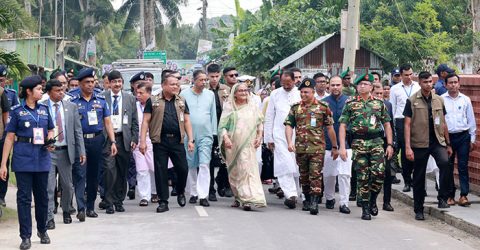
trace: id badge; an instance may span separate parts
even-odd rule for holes
[[[435,125],[440,125],[440,118],[439,117],[435,117],[434,121]]]
[[[375,126],[376,124],[376,116],[372,115],[370,119],[370,124],[371,126]]]
[[[44,143],[44,137],[43,128],[33,128],[33,135],[34,137],[33,144],[38,145],[43,145]]]
[[[124,114],[123,119],[123,123],[124,125],[128,125],[128,115],[126,114]]]
[[[183,112],[181,113],[180,114],[180,121],[183,122],[184,120],[184,116]]]
[[[312,115],[310,122],[310,126],[312,127],[316,127],[316,118],[313,116]]]
[[[93,125],[98,125],[97,113],[94,109],[93,111],[89,111],[87,115],[88,117],[88,125],[92,126]]]
[[[111,117],[113,128],[116,130],[120,128],[120,115],[112,115]]]

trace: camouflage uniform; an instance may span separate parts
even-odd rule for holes
[[[350,86],[348,87],[343,87],[342,90],[342,94],[349,96],[354,96],[356,94],[356,90],[354,86]]]
[[[300,183],[302,186],[302,190],[305,195],[321,195],[322,191],[322,173],[325,150],[325,140],[324,127],[332,125],[334,123],[331,110],[329,108],[328,103],[314,99],[312,104],[308,106],[302,102],[295,104],[292,106],[284,124],[296,129],[296,138],[295,142],[296,152],[296,159],[300,172]]]
[[[383,183],[385,166],[384,165],[384,134],[382,124],[390,122],[391,118],[388,114],[386,107],[382,101],[371,96],[365,101],[358,95],[347,100],[345,107],[339,120],[340,123],[349,124],[354,138],[351,146],[353,154],[352,157],[357,173],[357,185],[358,191],[361,201],[368,202],[370,197],[370,191],[376,193],[380,192]]]

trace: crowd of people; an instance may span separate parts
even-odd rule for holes
[[[383,81],[381,73],[373,72],[356,76],[349,68],[341,74],[329,77],[321,72],[306,78],[298,68],[287,68],[274,73],[267,85],[255,92],[255,83],[249,80],[239,82],[236,68],[210,64],[203,70],[193,72],[192,85],[184,88],[179,85],[180,73],[170,70],[162,71],[161,91],[152,93],[153,75],[147,72],[139,72],[129,79],[131,90],[125,91],[123,75],[115,70],[104,74],[100,83],[93,68],[85,68],[77,72],[54,71],[47,82],[36,74],[21,80],[19,94],[4,85],[8,83],[7,67],[0,66],[0,98],[2,149],[0,172],[0,205],[4,206],[10,167],[17,179],[17,205],[21,242],[20,249],[30,249],[32,229],[31,206],[33,193],[37,234],[43,244],[51,243],[47,231],[55,229],[54,215],[61,206],[64,224],[71,224],[74,213],[80,222],[98,217],[95,206],[99,196],[98,208],[109,214],[125,212],[124,200],[139,197],[138,205],[143,207],[157,203],[156,213],[169,212],[169,196],[175,196],[179,206],[184,207],[188,203],[207,207],[219,197],[232,197],[232,207],[239,207],[246,211],[267,206],[263,184],[274,185],[267,190],[285,201],[284,205],[291,210],[302,203],[302,210],[317,215],[324,196],[326,209],[335,209],[335,192],[339,193],[339,213],[350,214],[349,201],[362,208],[361,220],[369,220],[378,215],[377,198],[383,188],[383,210],[391,212],[391,184],[400,182],[395,175],[401,172],[404,182],[404,193],[413,190],[415,219],[424,221],[425,180],[428,165],[437,174],[438,208],[447,208],[452,205],[469,206],[468,158],[475,145],[476,126],[471,100],[459,91],[461,78],[446,65],[440,65],[437,70],[438,80],[434,85],[432,75],[426,71],[417,73],[418,82],[413,81],[413,67],[407,64],[393,70],[390,77]],[[455,158],[458,163],[460,198],[456,201],[453,173]]]

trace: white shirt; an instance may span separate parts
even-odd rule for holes
[[[41,100],[39,101],[42,102],[49,99],[49,97],[48,93],[44,93],[42,96]],[[67,94],[64,94],[63,100],[67,101],[71,99],[72,97]]]
[[[408,86],[407,86],[402,82],[398,83],[390,88],[390,101],[392,105],[392,111],[394,118],[395,119],[404,118],[403,113],[406,103],[407,99],[421,89],[418,83],[414,81],[412,81],[412,83]]]
[[[317,100],[321,100],[326,97],[330,95],[329,93],[325,92],[323,96],[320,96],[315,90],[315,94],[314,95]]]
[[[119,93],[115,94],[111,90],[111,100],[112,102],[110,108],[111,106],[111,114],[112,124],[114,128],[114,132],[116,133],[118,132],[122,132],[123,116],[124,110],[123,112],[122,105],[122,91],[119,91]],[[114,108],[113,104],[115,99],[114,97],[115,95],[119,97],[117,97],[118,107],[118,115],[116,118],[114,114],[113,116]],[[116,121],[118,126],[119,127],[115,128],[115,124],[113,124],[115,121],[115,119],[119,119]]]
[[[53,101],[49,99],[48,102],[53,122],[56,128],[56,125],[56,121],[57,115],[60,115],[62,124],[62,128],[57,128],[56,129],[57,133],[60,133],[62,131],[64,132],[62,133],[64,138],[62,142],[58,142],[59,137],[55,137],[59,134],[55,134],[54,135],[55,139],[57,140],[54,145],[58,147],[59,146],[66,146],[67,144],[66,139],[67,131],[65,131],[65,118],[63,105],[62,101],[58,102],[53,102]],[[56,110],[55,104],[58,104],[58,113],[55,112]]]
[[[447,92],[442,95],[447,113],[445,117],[448,128],[449,133],[455,133],[462,132],[468,130],[471,138],[471,142],[474,143],[476,138],[476,123],[474,115],[473,107],[471,101],[469,97],[461,93],[460,92],[456,98],[451,97]]]

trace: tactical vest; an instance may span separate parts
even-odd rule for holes
[[[428,105],[422,95],[421,90],[420,90],[409,98],[411,105],[412,113],[410,133],[410,143],[412,148],[428,148],[430,143],[429,134],[429,120]],[[442,146],[446,146],[444,134],[445,117],[443,112],[444,108],[444,104],[443,99],[439,96],[432,93],[431,108],[432,106],[432,117],[434,124],[434,130],[436,137],[438,141]],[[439,123],[437,125],[434,121],[438,119]]]
[[[150,138],[152,143],[161,143],[161,134],[164,116],[165,106],[165,100],[161,91],[159,94],[151,97],[152,107],[151,120],[150,118],[149,130]],[[184,140],[185,131],[184,122],[185,100],[176,94],[175,99],[175,106],[180,132],[180,143],[183,144]]]

